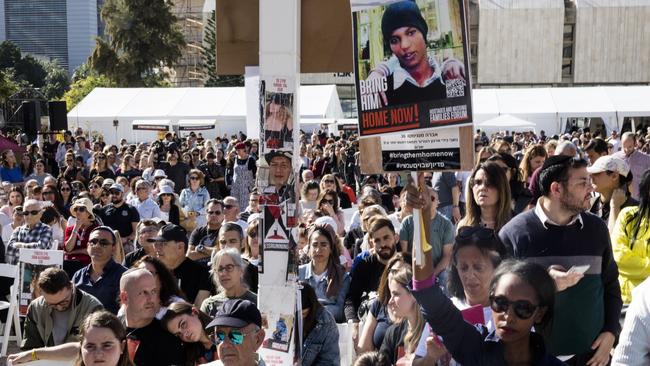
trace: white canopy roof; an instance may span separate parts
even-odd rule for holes
[[[476,124],[477,127],[485,128],[485,127],[508,128],[535,128],[536,124],[514,116],[508,114],[504,114],[488,120]]]

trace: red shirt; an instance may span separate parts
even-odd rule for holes
[[[72,235],[72,232],[75,226],[68,226],[65,231],[64,236],[64,241],[60,245],[60,249],[65,250],[64,260],[79,261],[85,266],[91,263],[91,259],[87,253],[71,253],[65,249],[65,244]],[[96,223],[92,223],[89,227],[82,229],[75,243],[73,250],[82,249],[86,250],[87,248],[90,233],[94,228],[98,226]]]

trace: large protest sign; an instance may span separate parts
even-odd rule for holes
[[[20,280],[19,311],[21,316],[25,316],[30,302],[40,295],[39,290],[36,284],[39,274],[44,270],[53,266],[61,267],[63,264],[63,251],[59,250],[20,249],[19,259],[20,271]]]
[[[383,5],[354,13],[353,23],[355,55],[355,72],[360,135],[364,136],[394,132],[466,124],[471,123],[471,108],[467,40],[463,0],[426,0],[408,1],[385,1]]]

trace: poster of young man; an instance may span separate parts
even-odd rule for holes
[[[471,99],[466,28],[464,15],[463,0],[425,0],[392,2],[387,0],[384,5],[354,13],[353,23],[355,54],[355,72],[360,134],[364,136],[456,125],[471,124]]]

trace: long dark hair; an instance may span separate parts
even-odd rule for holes
[[[302,287],[301,292],[301,301],[303,310],[309,309],[309,313],[303,320],[303,339],[306,339],[307,337],[314,328],[316,326],[319,312],[323,310],[323,307],[320,303],[314,289],[310,286],[308,282],[304,281],[299,281],[299,285]]]
[[[146,255],[133,264],[132,268],[137,268],[143,263],[148,263],[155,267],[161,287],[159,290],[159,294],[161,306],[167,306],[171,301],[172,296],[178,296],[176,297],[186,298],[186,297],[178,285],[178,283],[170,270],[157,258],[150,255]]]
[[[464,288],[459,276],[457,265],[457,256],[460,249],[473,246],[477,248],[481,254],[489,259],[496,270],[503,258],[507,256],[506,248],[496,235],[493,229],[477,227],[461,227],[458,234],[455,239],[451,258],[451,262],[448,281],[446,285],[450,294],[458,299],[465,300],[465,295]]]
[[[486,184],[497,190],[498,196],[495,229],[498,230],[506,224],[510,219],[512,215],[511,198],[510,186],[504,171],[500,166],[492,162],[487,162],[478,164],[472,171],[465,194],[466,200],[466,216],[459,222],[459,226],[479,226],[481,218],[481,209],[476,201],[472,190],[475,184],[474,179],[479,170],[483,170],[487,178]]]
[[[633,226],[633,232],[629,235],[632,240],[630,240],[630,249],[632,249],[636,238],[639,236],[639,232],[642,220],[650,215],[650,170],[646,170],[641,179],[639,186],[639,208],[637,212],[632,215],[628,222],[636,222]],[[643,232],[644,236],[648,229],[648,225],[646,225]]]
[[[322,225],[317,225],[312,227],[308,235],[308,242],[313,235],[321,235],[325,237],[329,243],[330,247],[330,255],[328,259],[327,272],[329,278],[326,291],[327,297],[333,297],[337,295],[343,282],[345,270],[341,265],[339,261],[340,254],[338,238],[330,226]]]
[[[117,366],[131,366],[133,365],[128,356],[127,346],[122,342],[126,342],[126,329],[120,320],[113,314],[105,310],[101,310],[90,314],[84,319],[81,325],[80,330],[81,339],[80,340],[80,347],[75,366],[85,366],[82,357],[82,345],[84,341],[86,333],[90,327],[105,328],[111,330],[120,343],[120,347],[123,347]]]
[[[196,315],[201,322],[203,331],[212,320],[210,316],[199,310],[189,303],[183,302],[173,302],[168,306],[165,314],[161,320],[162,327],[167,330],[168,323],[177,317],[183,315]],[[199,360],[203,353],[203,345],[199,342],[187,343],[183,342],[185,353],[185,365],[192,366]]]

